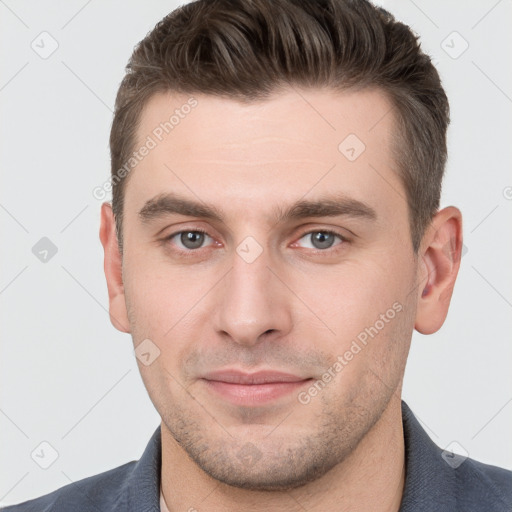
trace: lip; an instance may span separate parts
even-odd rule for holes
[[[232,369],[234,370],[222,370],[206,374],[203,378],[212,381],[217,381],[234,384],[255,385],[259,384],[297,382],[308,379],[307,378],[280,371],[263,370],[251,373],[248,373]]]
[[[247,373],[236,370],[223,370],[209,373],[202,377],[209,390],[236,405],[254,406],[278,399],[295,391],[306,383],[313,379],[295,375],[286,372],[276,371],[260,371],[252,373]]]

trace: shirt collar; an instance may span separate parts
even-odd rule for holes
[[[422,427],[406,403],[402,399],[402,414],[404,435],[406,473],[404,491],[399,512],[452,512],[457,509],[455,488],[456,484],[454,471],[442,457],[442,451],[431,439]]]
[[[133,471],[127,480],[127,502],[121,510],[127,510],[131,512],[160,512],[160,506],[159,502],[160,494],[161,466],[161,427],[159,425],[153,434],[139,461],[135,464]]]

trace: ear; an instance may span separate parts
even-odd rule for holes
[[[417,331],[423,334],[431,334],[440,329],[446,318],[460,264],[462,247],[462,214],[457,208],[450,206],[439,211],[434,217],[422,240],[419,256],[421,262],[418,269],[420,285],[418,289],[416,321],[414,326]]]
[[[99,235],[104,251],[104,270],[106,278],[109,298],[109,309],[110,319],[115,328],[122,332],[130,333],[122,276],[122,259],[119,251],[115,229],[115,221],[111,205],[110,203],[106,202],[101,205],[101,221]]]

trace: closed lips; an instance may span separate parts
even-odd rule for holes
[[[246,373],[233,370],[227,370],[208,373],[203,378],[207,380],[222,382],[241,385],[253,385],[273,383],[284,383],[299,382],[310,379],[307,377],[303,377],[284,372],[268,371],[263,371],[251,373]]]

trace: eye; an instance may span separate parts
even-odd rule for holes
[[[340,245],[340,243],[347,240],[341,235],[333,231],[325,230],[317,230],[315,231],[311,231],[303,235],[299,240],[304,240],[309,241],[310,245],[305,247],[323,251],[324,250],[329,249],[334,246],[334,244],[336,237],[341,242],[335,245]]]
[[[176,247],[178,251],[186,252],[190,253],[209,245],[215,240],[201,229],[195,229],[193,230],[185,230],[179,231],[170,235],[165,238],[165,242],[169,242]],[[314,230],[306,233],[296,242],[292,245],[300,245],[305,248],[314,249],[322,252],[326,252],[330,249],[348,241],[345,237],[335,231],[327,230]],[[338,238],[338,243],[335,242]]]
[[[211,241],[214,240],[205,232],[201,230],[184,230],[186,231],[181,231],[168,236],[165,240],[171,241],[175,240],[174,243],[182,250],[189,251],[202,248],[204,242],[208,239]]]

